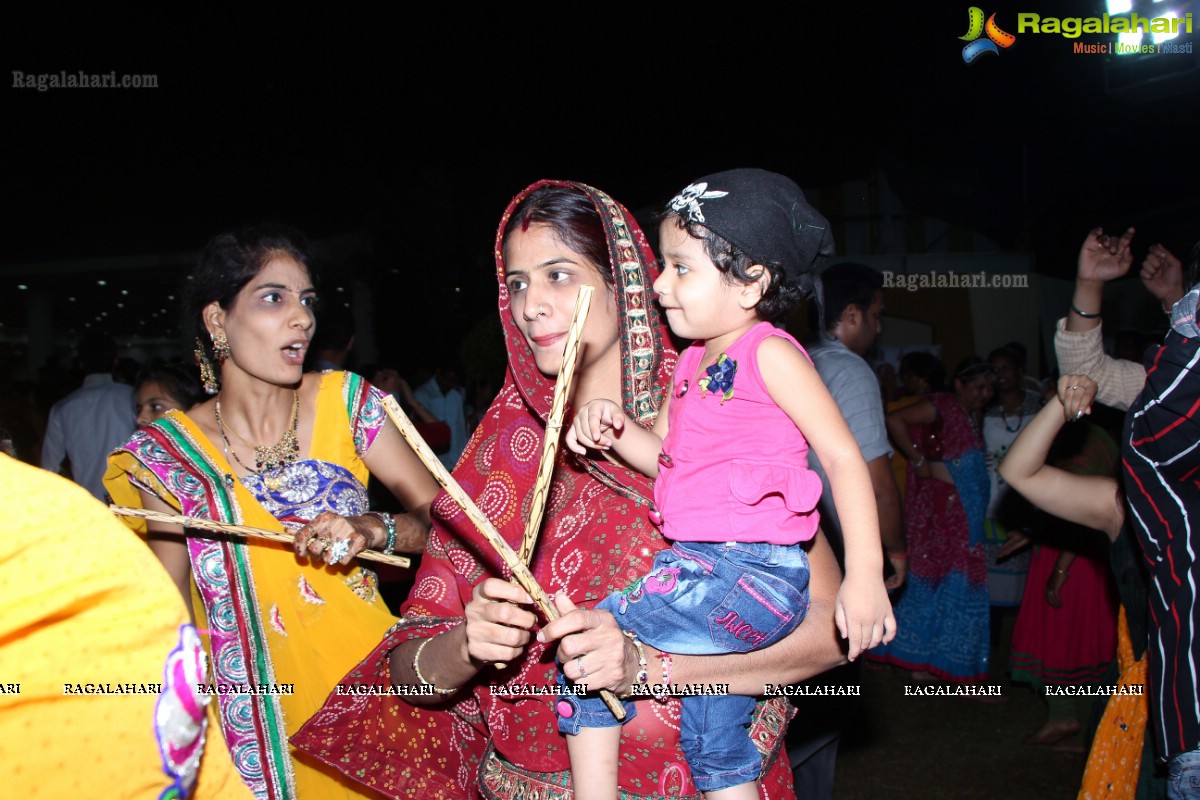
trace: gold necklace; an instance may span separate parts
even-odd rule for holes
[[[215,418],[227,452],[247,472],[260,475],[266,488],[271,491],[278,491],[283,485],[282,469],[294,463],[298,459],[299,449],[297,436],[299,403],[298,392],[293,391],[294,399],[290,425],[278,442],[271,445],[254,445],[235,431],[234,434],[244,443],[253,448],[255,456],[255,468],[251,469],[244,463],[238,457],[229,440],[221,411],[219,394],[215,406]]]

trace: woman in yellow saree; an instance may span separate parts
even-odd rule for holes
[[[117,503],[296,533],[296,546],[188,532],[160,523],[138,526],[191,605],[206,642],[222,731],[239,772],[258,798],[337,798],[362,796],[330,769],[296,759],[287,737],[318,709],[337,682],[395,621],[378,595],[373,574],[352,564],[363,548],[420,552],[428,535],[428,507],[437,486],[392,425],[386,425],[381,394],[359,376],[345,372],[303,373],[304,356],[316,322],[307,246],[295,231],[265,226],[217,236],[209,244],[190,283],[202,371],[212,398],[186,413],[175,411],[139,432],[112,456],[105,484]],[[411,510],[398,518],[368,511],[365,486],[370,471]]]

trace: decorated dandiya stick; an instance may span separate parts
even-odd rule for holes
[[[590,305],[593,288],[589,286],[582,286],[579,291],[564,348],[564,355],[555,385],[551,407],[543,439],[543,445],[530,506],[530,510],[518,555],[524,564],[530,565],[534,548],[540,529],[553,472],[554,462],[561,436],[561,423],[579,352],[579,341]],[[496,669],[506,668],[508,664],[496,663]]]
[[[582,332],[589,310],[594,288],[589,286],[581,286],[577,296],[573,316],[568,331],[563,358],[554,389],[552,402],[543,439],[542,451],[519,555],[523,563],[530,564],[540,529],[554,468],[555,457],[560,443],[562,421],[579,355]]]
[[[161,522],[210,532],[234,534],[288,544],[293,544],[294,534],[257,528],[203,518],[186,516],[133,507],[111,505],[109,509],[119,516],[142,518],[150,521]],[[411,565],[411,560],[405,557],[381,553],[370,549],[365,549],[356,554],[355,558],[407,568]]]
[[[509,569],[513,578],[531,597],[538,608],[549,622],[558,619],[560,614],[546,593],[536,581],[529,568],[447,470],[416,429],[394,398],[390,396],[383,400],[385,410],[409,445],[437,481],[468,518]],[[602,699],[618,720],[625,719],[624,708],[610,690],[601,690]]]

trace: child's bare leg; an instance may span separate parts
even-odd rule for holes
[[[756,781],[750,781],[745,783],[730,787],[705,793],[706,800],[758,800],[759,796],[758,786]]]
[[[618,796],[617,773],[620,738],[622,730],[620,726],[601,728],[581,728],[577,734],[566,736],[568,753],[570,758],[573,791],[575,800],[615,800]]]

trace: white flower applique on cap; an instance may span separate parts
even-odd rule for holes
[[[669,206],[671,210],[679,213],[691,222],[704,223],[705,219],[701,209],[701,200],[715,199],[727,196],[728,192],[724,191],[707,191],[707,182],[695,183],[686,187],[670,201]]]

